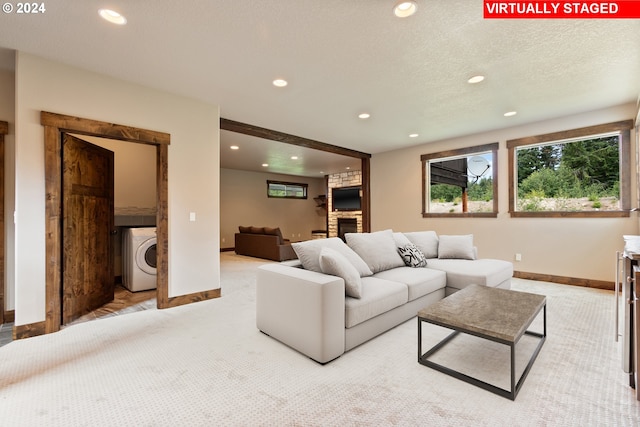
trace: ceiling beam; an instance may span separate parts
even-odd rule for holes
[[[280,142],[313,149],[360,159],[370,158],[371,154],[345,148],[293,135],[227,119],[220,117],[220,129],[257,137]]]

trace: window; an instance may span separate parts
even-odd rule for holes
[[[273,198],[284,198],[303,199],[307,199],[307,192],[308,184],[273,181],[267,180],[267,193],[268,197]]]
[[[629,139],[632,120],[507,141],[509,153],[510,186],[509,191],[511,216],[585,217],[590,216],[608,217],[628,216],[630,207],[630,165],[629,161],[630,147]]]
[[[423,217],[453,216],[458,217],[496,217],[498,210],[497,175],[497,155],[498,143],[422,155],[421,160],[423,164]]]

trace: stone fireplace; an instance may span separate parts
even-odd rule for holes
[[[357,218],[337,218],[337,232],[338,236],[344,241],[345,240],[344,233],[354,233],[358,232],[358,222]]]
[[[327,198],[328,220],[328,237],[340,237],[344,239],[344,232],[362,232],[362,211],[334,211],[331,188],[362,186],[362,178],[361,171],[357,171],[351,171],[334,174],[328,176],[328,191]],[[346,231],[341,231],[339,224],[344,220],[348,220],[350,228]]]

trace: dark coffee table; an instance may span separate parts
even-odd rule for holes
[[[418,361],[422,364],[507,398],[515,399],[546,338],[546,297],[542,295],[475,285],[471,285],[421,310],[418,314]],[[509,346],[511,353],[511,389],[507,390],[488,383],[434,362],[428,359],[460,333],[469,334]],[[523,373],[516,382],[515,346],[524,334],[534,336],[540,339]],[[434,324],[455,331],[423,354],[422,350],[422,322]],[[526,330],[543,309],[543,332],[539,333]]]

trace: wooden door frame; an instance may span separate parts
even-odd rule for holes
[[[4,164],[5,152],[4,135],[8,134],[8,122],[0,121],[0,325],[4,324],[5,320],[5,277],[5,239],[4,204],[5,194],[4,189],[4,183],[5,171]]]
[[[170,134],[82,118],[41,111],[41,124],[44,128],[45,184],[46,199],[45,203],[46,275],[46,314],[44,323],[20,326],[14,329],[14,337],[20,338],[59,331],[61,324],[62,250],[62,218],[61,214],[62,178],[61,138],[63,133],[71,133],[151,145],[156,146],[156,174],[157,208],[156,221],[157,243],[157,305],[159,309],[177,306],[220,296],[220,288],[181,296],[169,297],[168,272],[168,149],[170,142]]]

